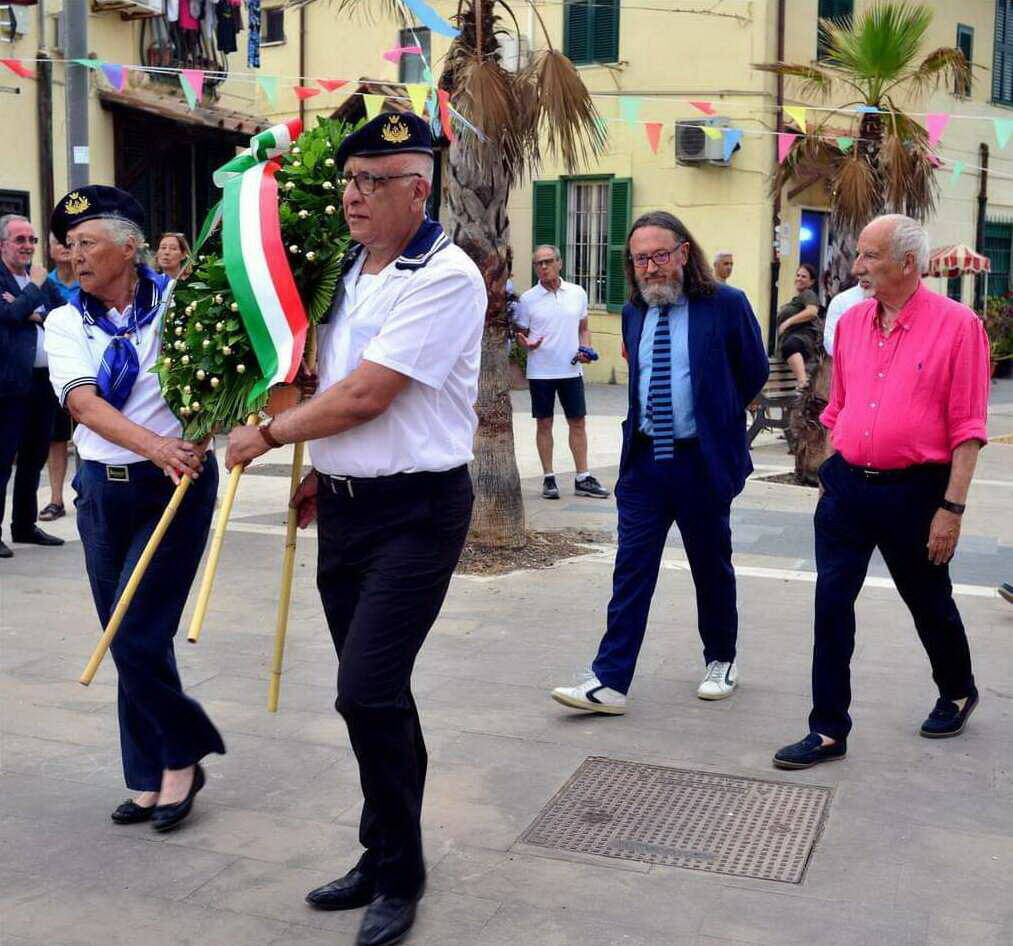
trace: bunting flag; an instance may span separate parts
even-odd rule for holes
[[[659,148],[660,138],[663,123],[659,122],[646,122],[644,126],[648,141],[651,148],[652,152],[657,153]]]
[[[994,121],[996,141],[1000,150],[1005,149],[1010,139],[1011,132],[1013,132],[1013,120],[997,118]]]
[[[80,58],[72,60],[72,61],[77,64],[93,70],[99,69],[104,65],[103,61],[99,59]]]
[[[433,80],[433,76],[432,72],[428,64],[423,67],[422,78],[423,82],[431,86],[434,84]]]
[[[839,136],[835,138],[836,145],[841,152],[846,153],[854,146],[854,140],[852,137],[844,136]]]
[[[398,63],[403,55],[422,55],[423,51],[420,46],[408,46],[396,47],[386,51],[382,54],[383,58],[392,63]]]
[[[430,86],[429,96],[426,103],[426,106],[429,116],[430,131],[434,138],[438,137],[441,133],[442,129],[442,115],[439,105],[436,87]]]
[[[460,32],[441,17],[423,0],[404,0],[404,4],[413,12],[421,25],[428,28],[432,31],[452,39],[456,38]]]
[[[720,140],[723,136],[723,130],[718,127],[703,125],[701,128],[707,138],[714,140]]]
[[[783,163],[799,135],[792,133],[781,132],[777,134],[778,154],[778,164]]]
[[[26,67],[20,59],[0,59],[0,62],[16,75],[22,78],[36,78],[36,74]]]
[[[714,107],[709,101],[691,101],[688,103],[705,115],[712,116],[716,114]]]
[[[293,91],[299,100],[305,100],[320,94],[321,90],[317,88],[315,88],[298,85],[293,87]]]
[[[641,101],[638,97],[622,96],[619,101],[620,113],[624,121],[631,125],[636,123],[638,120]]]
[[[952,188],[954,186],[964,170],[964,162],[958,160],[953,163],[952,171],[948,183],[948,187]]]
[[[194,109],[197,103],[203,98],[204,70],[192,69],[181,69],[179,76],[180,83],[190,108]]]
[[[783,110],[785,115],[794,121],[794,122],[801,131],[805,132],[806,128],[807,114],[807,109],[803,106],[794,106],[784,105]]]
[[[317,83],[325,90],[329,92],[333,92],[347,84],[349,80],[339,79],[316,79]]]
[[[125,86],[126,78],[126,68],[122,65],[102,63],[101,69],[107,80],[114,89],[118,92],[122,92]]]
[[[423,83],[410,83],[405,86],[412,104],[413,111],[419,116],[423,116],[425,112],[426,101],[429,95],[429,86]]]
[[[723,160],[727,162],[730,160],[733,153],[743,137],[743,133],[741,129],[733,128],[725,128],[723,138]]]
[[[277,76],[257,76],[257,84],[263,92],[269,103],[273,106],[277,106],[279,79]]]
[[[450,112],[451,112],[449,92],[438,87],[437,92],[439,104],[439,113],[443,132],[447,139],[452,142],[455,140],[455,134],[452,126]]]
[[[385,99],[385,95],[375,94],[364,94],[362,97],[368,121],[380,114]]]
[[[925,123],[928,136],[928,144],[930,148],[934,147],[939,141],[944,131],[950,120],[950,114],[946,113],[930,113],[925,116]]]
[[[881,111],[878,107],[870,105],[864,104],[862,105],[857,105],[854,110],[856,113],[863,114],[877,114]]]
[[[941,160],[934,154],[931,153],[926,156],[926,160],[935,168],[941,168],[942,164]]]

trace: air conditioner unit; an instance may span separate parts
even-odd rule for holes
[[[722,117],[711,117],[706,119],[678,121],[675,127],[675,137],[676,159],[678,163],[689,166],[703,164],[727,166],[732,162],[724,160],[724,144],[723,137],[710,137],[704,131],[704,127],[721,128],[730,128],[730,120]]]
[[[499,45],[500,64],[506,72],[517,73],[529,65],[531,56],[529,39],[525,36],[508,33],[498,35]]]

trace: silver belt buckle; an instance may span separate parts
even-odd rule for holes
[[[332,492],[339,493],[339,485],[344,488],[350,498],[354,498],[354,493],[350,479],[351,478],[334,475],[329,475],[328,478],[331,484]]]
[[[129,467],[125,465],[106,465],[106,471],[107,481],[114,482],[130,482]]]

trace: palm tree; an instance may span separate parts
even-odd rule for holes
[[[449,93],[454,108],[483,134],[457,129],[444,169],[447,234],[473,259],[485,278],[489,299],[484,333],[477,410],[479,422],[472,473],[477,491],[470,538],[478,545],[518,548],[526,543],[524,512],[514,448],[509,383],[505,285],[512,268],[507,202],[512,187],[536,169],[543,156],[553,156],[570,172],[595,158],[604,149],[605,133],[589,93],[572,62],[554,47],[536,6],[528,0],[543,33],[547,48],[535,55],[529,65],[514,73],[504,69],[500,60],[500,38],[521,32],[513,10],[505,0],[459,0],[455,20],[461,34],[452,41],[438,85]],[[399,0],[338,0],[339,12],[382,11],[407,24],[412,16]]]
[[[849,276],[857,233],[874,217],[885,212],[901,212],[923,221],[934,211],[939,190],[934,173],[935,165],[926,130],[903,110],[904,102],[924,96],[945,81],[959,88],[968,88],[972,81],[971,68],[960,49],[943,47],[923,55],[922,45],[934,13],[930,5],[879,0],[853,19],[820,20],[821,43],[827,56],[817,64],[766,63],[755,68],[776,73],[792,81],[803,101],[838,101],[834,111],[823,112],[798,139],[774,176],[771,193],[779,194],[788,183],[804,187],[822,180],[828,189],[833,227],[837,231],[824,277],[828,290],[834,293]],[[818,376],[792,412],[791,429],[795,443],[796,473],[803,480],[815,482],[815,471],[825,453],[825,431],[817,420],[824,403],[826,379]]]

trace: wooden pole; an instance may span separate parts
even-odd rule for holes
[[[79,681],[83,685],[89,685],[116,634],[137,589],[159,545],[175,516],[192,481],[189,476],[184,476],[177,486],[164,512],[143,551],[104,631]]]
[[[209,602],[225,532],[242,473],[244,468],[242,464],[238,464],[232,468],[226,491],[221,504],[198,595],[187,638],[189,642],[196,643],[199,638]],[[247,426],[257,424],[257,414],[250,414],[246,422]]]

